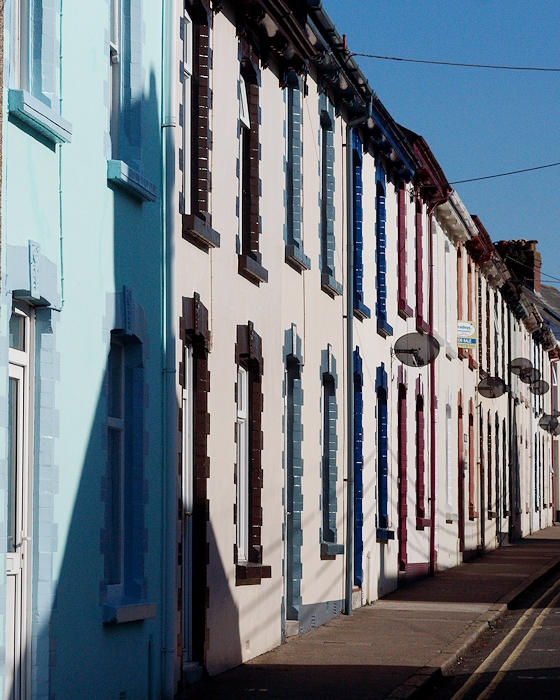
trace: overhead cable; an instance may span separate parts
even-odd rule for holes
[[[405,62],[423,64],[463,67],[500,70],[519,71],[528,71],[547,72],[560,73],[560,68],[519,66],[512,66],[455,62],[426,60],[387,56],[356,52],[351,52],[349,55],[384,60]]]
[[[556,162],[550,164],[539,166],[518,170],[501,173],[492,175],[474,178],[466,179],[450,182],[449,184],[453,185],[484,180],[507,176],[522,173],[534,171],[558,166],[560,165],[560,162]]]

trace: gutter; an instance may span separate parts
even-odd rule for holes
[[[161,700],[173,700],[175,693],[175,656],[176,652],[175,621],[176,596],[175,571],[176,514],[174,505],[176,501],[176,459],[177,451],[175,426],[176,400],[176,368],[174,322],[176,318],[174,296],[173,265],[175,161],[175,131],[178,121],[175,112],[174,86],[176,81],[175,66],[175,34],[176,0],[163,0],[162,26],[161,121],[162,197],[161,214],[161,310],[162,376],[161,394],[162,458],[162,501],[161,544],[162,548],[161,567],[161,605],[162,609],[160,691]]]
[[[346,327],[347,413],[347,498],[345,596],[344,614],[352,616],[353,600],[353,590],[354,526],[355,515],[354,502],[354,379],[353,342],[354,258],[354,243],[353,188],[352,126],[352,122],[348,122],[346,126],[347,195],[347,267],[346,284],[347,288]]]
[[[367,101],[365,113],[347,122],[346,127],[347,198],[347,266],[346,285],[347,289],[346,302],[346,339],[347,411],[347,499],[345,589],[345,596],[344,615],[352,615],[353,603],[354,544],[355,509],[354,468],[355,453],[354,436],[354,345],[353,334],[354,312],[354,226],[353,197],[353,170],[352,141],[353,127],[363,124],[371,115],[371,102]]]
[[[368,110],[368,118],[371,117],[407,169],[407,177],[401,176],[408,181],[413,177],[418,165],[418,160],[415,153],[410,149],[409,143],[403,130],[395,121],[369,84],[367,79],[358,64],[347,49],[345,43],[323,6],[322,0],[307,0],[307,5],[309,12],[314,17],[319,36],[326,45],[334,57],[355,93],[362,103],[359,108]],[[308,20],[310,27],[314,32],[314,24],[313,20]],[[355,124],[363,124],[368,119],[360,119]]]

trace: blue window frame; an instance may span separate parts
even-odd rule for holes
[[[393,330],[387,320],[387,288],[386,233],[386,179],[385,172],[379,164],[376,169],[376,198],[375,202],[376,216],[375,235],[376,233],[376,261],[377,283],[377,301],[376,305],[377,327],[378,333],[385,337],[393,334]]]
[[[342,294],[342,286],[336,280],[334,260],[335,256],[335,237],[334,232],[335,210],[334,202],[335,184],[335,175],[334,166],[335,160],[334,137],[334,127],[335,119],[333,106],[323,93],[319,99],[320,122],[320,171],[321,185],[319,201],[320,207],[320,240],[321,244],[320,255],[321,283],[323,290],[332,296]]]
[[[352,147],[351,156],[353,160],[353,228],[354,260],[353,301],[354,315],[362,320],[371,316],[370,309],[364,304],[363,281],[363,193],[362,160],[363,145],[357,133],[353,129],[352,134]]]
[[[310,268],[310,260],[303,252],[302,227],[303,212],[302,205],[302,153],[303,149],[302,130],[302,101],[301,78],[292,72],[288,75],[285,96],[287,102],[286,125],[286,160],[285,164],[286,180],[286,261],[299,271]]]
[[[303,364],[301,353],[301,340],[297,335],[295,323],[290,331],[286,331],[284,348],[285,362],[285,397],[286,401],[285,426],[285,453],[284,457],[285,477],[285,539],[286,619],[297,620],[302,602],[301,593],[302,568],[301,551],[303,540],[302,514],[303,506],[302,478],[304,465],[302,452],[303,434],[302,414],[303,392],[301,384],[301,375]]]
[[[377,540],[394,539],[394,531],[389,530],[389,495],[388,491],[389,485],[388,423],[388,379],[384,364],[382,362],[376,372],[377,414],[377,492],[377,501],[378,505],[377,514]]]
[[[362,390],[363,384],[363,373],[362,360],[358,346],[354,352],[354,511],[355,515],[354,524],[354,585],[361,587],[363,579],[363,394]]]
[[[338,446],[337,431],[337,409],[336,392],[337,384],[336,363],[329,344],[328,349],[322,352],[321,376],[322,380],[322,464],[321,468],[322,482],[322,495],[321,499],[322,517],[322,526],[320,535],[322,556],[332,556],[343,553],[343,545],[337,543],[337,530],[336,526],[337,508],[337,484],[338,472],[336,459]]]

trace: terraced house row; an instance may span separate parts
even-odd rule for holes
[[[0,486],[6,569],[0,587],[2,691],[5,700],[168,699],[203,675],[218,673],[386,594],[409,579],[430,575],[551,524],[558,516],[557,360],[560,335],[560,293],[540,283],[541,260],[530,230],[526,240],[495,243],[478,218],[469,214],[423,137],[396,123],[375,94],[318,0],[88,0],[5,0],[3,41]]]

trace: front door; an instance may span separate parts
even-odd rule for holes
[[[193,361],[193,350],[191,346],[186,346],[184,358],[184,369],[185,373],[182,410],[183,414],[182,487],[183,524],[182,541],[182,615],[183,665],[188,665],[193,662],[192,582],[192,543],[193,510],[194,450]]]
[[[29,514],[30,474],[30,372],[29,354],[31,339],[30,315],[18,308],[14,308],[10,322],[9,377],[8,470],[7,528],[6,585],[6,671],[5,700],[25,700],[28,696],[28,644],[30,617],[28,613],[28,573],[30,569],[30,521]]]

